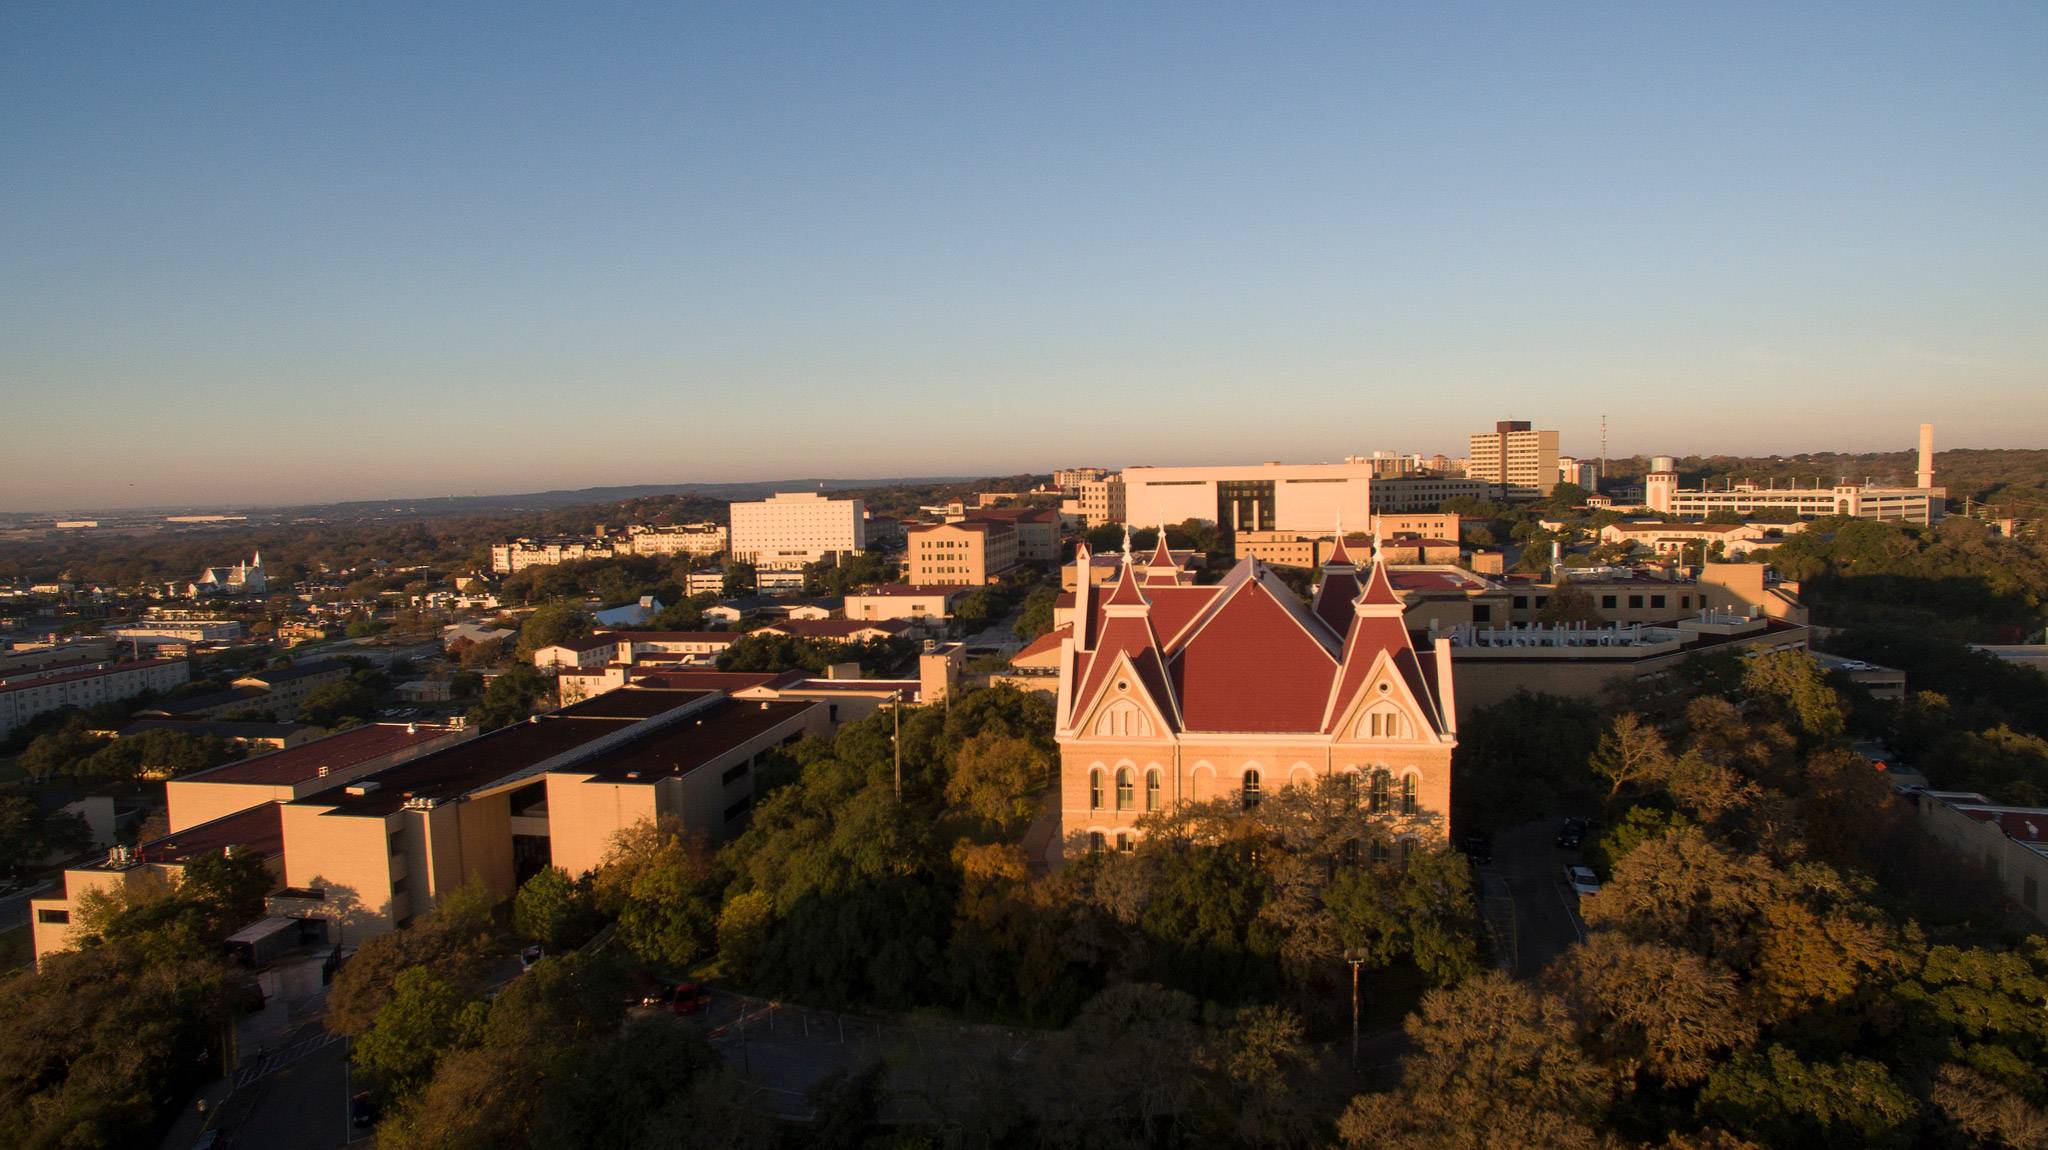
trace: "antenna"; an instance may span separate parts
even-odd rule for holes
[[[1600,433],[1600,453],[1599,472],[1595,479],[1595,486],[1596,492],[1600,481],[1604,478],[1607,460],[1608,441],[1607,436],[1607,417],[1603,412],[1601,416]]]

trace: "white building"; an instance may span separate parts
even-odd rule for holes
[[[1370,517],[1374,467],[1368,459],[1348,463],[1291,465],[1274,462],[1236,466],[1170,467],[1131,467],[1122,473],[1127,523],[1143,527],[1179,523],[1191,519],[1212,522],[1227,531],[1329,531],[1342,522],[1363,525]]]
[[[0,737],[5,737],[17,727],[40,714],[66,707],[88,708],[106,702],[129,698],[148,690],[162,692],[189,681],[189,664],[183,660],[162,659],[117,664],[103,668],[36,678],[0,686]]]
[[[764,568],[788,568],[821,561],[836,555],[864,552],[866,545],[866,525],[862,500],[834,500],[815,492],[779,493],[764,501],[731,503],[730,543],[734,558]]]
[[[1773,482],[1761,487],[1753,481],[1729,481],[1720,489],[1680,489],[1675,458],[1667,456],[1654,457],[1644,482],[1644,505],[1654,511],[1681,518],[1703,518],[1723,511],[1745,516],[1761,512],[1789,512],[1803,518],[1848,517],[1928,525],[1944,517],[1946,489],[1933,486],[1933,429],[1931,424],[1921,426],[1917,487],[1849,483],[1845,478],[1832,486],[1780,487]]]
[[[724,553],[728,544],[728,529],[723,525],[706,522],[656,527],[635,525],[629,528],[629,541],[633,554],[640,556],[670,556],[678,554],[709,556]]]
[[[229,567],[206,568],[198,579],[187,585],[186,592],[189,596],[261,594],[267,592],[267,578],[261,557],[258,551],[248,562]]]

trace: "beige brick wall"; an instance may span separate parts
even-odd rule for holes
[[[551,861],[574,877],[594,869],[607,855],[613,836],[623,828],[658,816],[654,787],[638,783],[595,783],[590,775],[561,772],[546,775]]]
[[[286,863],[285,886],[326,889],[325,913],[341,926],[344,942],[354,943],[389,930],[409,912],[403,895],[395,903],[392,888],[394,860],[390,848],[390,830],[399,828],[396,818],[332,815],[328,806],[288,804],[282,808]],[[408,885],[415,883],[409,858],[405,863]]]

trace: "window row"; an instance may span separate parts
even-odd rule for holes
[[[1397,808],[1400,814],[1410,816],[1419,813],[1418,775],[1411,773],[1400,776],[1397,797],[1393,776],[1386,768],[1373,770],[1369,781],[1367,804],[1371,813],[1386,813]],[[1119,767],[1114,774],[1114,804],[1117,811],[1137,810],[1136,779],[1132,767]],[[1242,772],[1239,794],[1244,809],[1256,808],[1264,795],[1260,770],[1253,768]],[[1155,767],[1145,771],[1143,811],[1155,812],[1161,809],[1161,771]],[[1089,774],[1089,810],[1105,810],[1105,770],[1093,767]],[[1345,776],[1356,786],[1356,773]]]

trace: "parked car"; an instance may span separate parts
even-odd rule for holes
[[[1573,817],[1565,819],[1556,840],[1556,846],[1562,849],[1578,849],[1582,847],[1590,829],[1589,821],[1583,818]]]
[[[1570,863],[1563,868],[1566,881],[1577,895],[1581,898],[1598,893],[1602,886],[1595,874],[1588,867]]]
[[[671,1010],[677,1014],[692,1014],[701,1012],[709,1006],[709,995],[699,984],[685,982],[677,985],[673,990],[669,1003]]]

